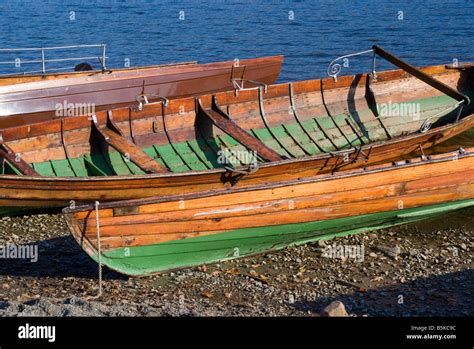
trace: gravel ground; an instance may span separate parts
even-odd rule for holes
[[[102,297],[97,298],[97,265],[81,250],[70,236],[60,213],[0,219],[0,245],[35,243],[39,249],[39,259],[35,264],[24,260],[0,259],[0,316],[281,316],[319,316],[324,308],[334,301],[341,301],[350,316],[474,316],[474,274],[473,270],[474,230],[474,210],[470,209],[451,214],[438,219],[384,230],[300,246],[248,258],[140,278],[128,278],[109,270],[104,270],[104,291]],[[329,258],[323,255],[328,246],[364,246],[363,261],[348,257]]]

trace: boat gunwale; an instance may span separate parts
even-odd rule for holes
[[[133,67],[115,68],[108,68],[104,70],[99,69],[95,69],[86,71],[76,71],[54,72],[42,74],[40,73],[15,73],[7,75],[0,75],[0,82],[2,79],[21,78],[33,78],[31,77],[46,78],[51,76],[62,75],[84,75],[109,74],[114,72],[118,72],[134,70],[146,69],[150,69],[163,67],[170,66],[177,66],[184,65],[199,64],[197,60],[189,61],[169,63],[159,64],[154,65]]]
[[[401,164],[398,162],[386,163],[365,168],[361,168],[340,172],[313,176],[302,179],[294,179],[286,181],[281,181],[273,183],[265,183],[257,185],[244,187],[218,189],[186,194],[182,194],[126,200],[112,201],[100,204],[100,209],[109,209],[117,207],[127,207],[139,205],[139,206],[178,200],[194,199],[210,197],[217,195],[266,190],[288,186],[329,181],[345,178],[356,177],[384,172],[387,172],[421,166],[429,164],[433,164],[459,160],[467,158],[474,157],[474,147],[466,149],[448,152],[440,154],[432,155],[427,159],[422,159],[422,157],[417,157],[406,160]],[[61,211],[65,214],[71,214],[83,211],[91,211],[95,209],[95,204],[78,205],[73,208],[67,207]]]
[[[32,91],[55,88],[62,88],[80,85],[93,84],[103,82],[118,81],[132,79],[140,79],[154,77],[159,77],[178,73],[170,70],[174,68],[178,69],[184,67],[201,68],[203,69],[190,72],[195,72],[206,71],[206,68],[219,69],[228,69],[229,64],[234,64],[236,63],[232,60],[218,62],[200,63],[196,61],[173,64],[175,63],[140,67],[112,69],[108,69],[104,72],[98,70],[88,75],[54,79],[48,79],[8,85],[0,85],[0,95],[5,94],[5,95],[26,93]],[[242,63],[252,65],[257,63],[278,64],[282,64],[284,60],[284,55],[269,56],[250,58],[244,58],[239,61]],[[147,75],[131,75],[134,73],[150,73]],[[76,73],[85,73],[83,72],[73,72]],[[2,102],[7,102],[10,100],[6,100]],[[160,74],[156,74],[161,70]],[[149,69],[149,72],[144,71]]]

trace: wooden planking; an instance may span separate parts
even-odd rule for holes
[[[30,152],[32,151],[36,153],[36,149],[43,149],[48,148],[48,151],[42,156],[49,156],[49,159],[60,159],[65,157],[60,140],[59,134],[52,135],[50,140],[45,139],[41,140],[42,147],[38,146],[33,149],[31,148],[35,141],[41,141],[34,138],[25,141],[22,145],[17,142],[11,144],[12,149],[22,154],[26,161],[31,162],[35,162],[42,161]],[[74,145],[74,149],[84,149],[83,152],[88,152],[87,147],[83,144],[79,148],[77,142],[88,142],[90,131],[84,130],[80,132],[76,131],[70,131],[65,133],[65,139],[69,145]],[[171,132],[173,135],[173,141],[182,141],[194,138],[194,119],[186,123],[187,132],[183,133],[183,127]],[[156,120],[154,117],[146,120],[145,128],[139,132],[150,138],[149,142],[154,139],[153,144],[158,145],[167,142],[159,133],[149,134],[152,128],[151,124]],[[234,118],[241,127],[247,129],[255,126],[264,127],[258,120],[258,115],[251,116],[251,112],[244,115],[247,117],[239,118]],[[370,123],[380,127],[379,122],[373,118],[366,120],[364,116],[371,113],[364,111],[367,109],[356,109],[357,113],[361,118],[364,123]],[[277,113],[269,119],[270,124],[283,122],[287,125],[288,117],[284,118],[286,113]],[[311,116],[322,116],[320,121],[326,129],[330,126],[324,124],[325,115],[311,112]],[[128,122],[118,123],[122,130],[127,130]],[[182,120],[181,113],[179,118],[169,118],[171,121],[175,119]],[[392,102],[392,97],[395,93],[392,91],[390,97]],[[301,115],[305,115],[304,110],[301,110]],[[79,153],[74,156],[82,156],[83,154]],[[423,111],[422,119],[426,118]],[[399,122],[398,125],[402,126],[404,124]],[[410,131],[416,131],[417,129],[410,129]],[[27,149],[32,149],[31,151],[27,151]]]
[[[362,187],[361,181],[363,178],[363,188],[369,188],[384,185],[389,185],[398,183],[400,174],[405,171],[405,167],[394,168],[386,173],[385,176],[381,176],[377,173],[368,173],[362,170],[357,170],[350,172],[346,172],[347,176],[339,176],[338,182],[338,186],[332,186],[327,184],[335,177],[331,175],[321,175],[307,183],[296,183],[291,188],[291,195],[295,196],[316,195],[333,195],[340,192],[355,190]],[[172,198],[163,197],[162,202],[142,205],[139,211],[140,214],[150,214],[162,212],[170,212],[178,210],[182,210],[181,203],[185,204],[184,209],[190,209],[205,208],[217,205],[238,205],[248,203],[248,194],[243,188],[239,190],[229,191],[226,189],[214,190],[211,192],[203,193],[201,198],[195,198],[197,194],[181,195],[179,201],[173,201]],[[405,178],[405,182],[419,181],[423,182],[435,172],[437,176],[452,176],[458,165],[453,161],[445,161],[441,169],[437,163],[420,165],[411,167],[410,175]],[[288,189],[283,185],[264,187],[255,192],[261,201],[268,200],[281,200],[288,197]],[[473,175],[474,167],[474,161],[469,161],[465,160],[463,163],[463,168],[466,178]],[[104,209],[100,212],[102,217],[109,217],[113,215],[112,209]],[[227,194],[220,197],[223,201],[213,200],[209,200],[208,195]],[[95,217],[94,212],[92,212],[90,218]],[[371,171],[370,167],[367,171]]]
[[[174,222],[148,223],[137,223],[130,225],[101,226],[101,237],[121,237],[126,236],[132,239],[135,235],[139,236],[168,235],[168,241],[175,239],[175,234],[179,234],[182,238],[183,234],[189,234],[189,238],[202,231],[217,233],[231,230],[249,228],[327,220],[380,212],[384,212],[435,204],[472,198],[474,194],[474,183],[460,185],[456,189],[450,188],[439,189],[435,188],[429,191],[410,194],[402,194],[391,197],[377,198],[370,198],[354,202],[346,202],[333,205],[329,204],[321,207],[313,207],[301,209],[291,209],[286,205],[271,212],[256,212],[250,220],[247,216],[235,216],[230,214],[223,218],[215,219],[205,219],[182,221],[178,224]],[[87,230],[89,238],[95,237],[95,224]]]
[[[61,145],[60,138],[58,134],[57,134],[49,140],[42,140],[38,139],[38,142],[41,142],[42,146],[34,147],[37,149],[43,149],[48,148],[48,152],[44,155],[50,156],[49,160],[64,158],[65,155]],[[34,143],[34,139],[28,139],[23,143],[23,147],[18,144],[12,144],[12,148],[16,151],[21,153],[26,161],[31,162],[36,162],[40,160],[32,160],[33,156],[29,154],[25,147],[31,149]],[[392,87],[391,89],[385,89],[380,92],[389,97],[391,101],[400,99],[402,100],[409,100],[414,92],[416,94],[416,89],[409,94],[404,90],[402,95],[396,89]],[[77,144],[75,143],[79,138],[86,142],[88,139],[87,130],[83,130],[78,134],[77,130],[74,130],[65,132],[65,137],[69,144]],[[170,122],[174,122],[174,120],[181,120],[179,125],[177,123],[175,131],[177,132],[172,131],[172,132],[180,135],[184,125],[180,124],[183,122],[188,126],[185,127],[193,127],[193,117],[192,119],[193,112],[189,111],[184,114],[191,116],[189,118],[185,118],[181,117],[183,113],[179,113],[180,118],[170,118]],[[271,116],[273,117],[269,119],[271,125],[274,122],[282,122],[281,118],[285,118],[285,113],[282,112],[286,109],[286,103],[285,98],[276,97],[277,100],[282,100],[281,105],[281,112]],[[325,90],[326,99],[328,94],[333,93],[336,101],[335,105],[341,104],[340,97],[343,92],[340,88],[329,90],[329,93],[327,89]],[[149,114],[147,119],[143,126],[144,127],[140,132],[144,134],[149,134],[151,127],[151,123],[156,119]],[[248,106],[242,109],[242,115],[247,116],[247,119],[251,120],[252,119],[254,123],[259,120],[257,112],[252,117],[248,118],[251,113]],[[120,124],[121,129],[126,129],[127,122],[122,121],[116,124]],[[356,110],[358,114],[362,111],[359,107],[359,99],[354,102],[357,106]],[[451,83],[452,84],[455,78],[456,74],[449,74]],[[121,111],[126,110],[123,108],[117,110],[120,112],[114,114],[119,114],[119,119],[123,118]],[[311,116],[320,116],[324,117],[324,113],[320,112]],[[244,126],[239,118],[236,118],[240,120],[238,122],[241,127],[247,129],[247,126]],[[415,80],[411,79],[403,79],[412,83],[417,81]],[[378,102],[382,102],[385,100],[377,97]],[[138,119],[133,122],[142,122],[142,119]],[[328,103],[328,108],[331,108],[332,103]],[[429,96],[425,90],[424,97]],[[300,95],[305,95],[305,93],[300,92]],[[87,151],[87,147],[84,147],[84,151]],[[395,95],[399,97],[396,98],[392,97]],[[361,103],[360,107],[365,108]],[[189,119],[184,122],[182,119]],[[153,112],[158,112],[158,110],[153,110]],[[274,102],[275,106],[279,103]],[[310,94],[316,92],[307,92]],[[80,157],[84,154],[79,154]],[[316,104],[316,101],[312,102]],[[256,107],[258,104],[256,101]],[[274,116],[280,116],[277,118]],[[176,139],[180,139],[177,136]],[[380,140],[379,138],[374,140]],[[421,99],[422,95],[419,96]],[[32,157],[30,160],[30,156]]]
[[[434,78],[423,71],[411,65],[378,46],[374,44],[373,48],[374,52],[386,59],[393,64],[406,71],[412,75],[423,81],[429,85],[435,88],[454,99],[459,101],[463,101],[467,106],[470,102],[470,98],[463,94],[462,94],[455,89]]]
[[[213,190],[225,187],[220,181],[221,173],[207,173],[198,175],[193,175],[186,178],[170,176],[142,178],[133,181],[129,178],[118,181],[108,178],[101,181],[97,178],[66,181],[62,179],[49,178],[44,181],[27,181],[20,179],[0,179],[2,189],[6,186],[5,195],[9,198],[33,197],[38,198],[54,198],[59,206],[68,202],[71,196],[85,200],[89,200],[96,195],[103,201],[175,194],[200,190]],[[314,175],[320,172],[333,171],[335,160],[341,157],[331,158],[325,155],[318,158],[309,159],[301,162],[283,163],[276,166],[272,164],[262,164],[258,172],[241,179],[238,184],[239,187]],[[391,142],[375,145],[368,162],[363,159],[349,164],[342,169],[348,169],[393,157],[397,157],[417,149],[420,143],[424,148],[451,136],[468,127],[472,122],[462,123],[438,128],[416,138],[411,136],[403,142]],[[53,176],[68,170],[61,171],[60,167],[67,164],[54,165],[54,161],[65,156],[59,135],[50,133],[46,138],[31,142],[36,145],[34,152],[35,156],[46,158],[45,170]],[[179,103],[170,106],[169,123],[174,138],[193,136],[193,124],[190,128],[194,115],[194,99],[179,102],[185,106],[186,114],[185,118],[180,118]],[[90,154],[90,145],[84,143],[90,137],[90,128],[76,129],[75,124],[82,124],[76,120],[66,122],[65,133],[70,154]],[[158,133],[151,133],[153,121],[161,114],[161,108],[146,108],[146,113],[130,113],[134,130],[147,137],[147,143],[161,138],[158,122]],[[287,107],[288,99],[282,92],[270,87],[269,93],[265,95],[264,99],[270,125],[278,124],[285,115],[282,111]],[[257,94],[243,94],[235,100],[239,104],[236,108],[243,117],[236,118],[236,113],[231,117],[242,129],[244,125],[259,123],[258,103],[246,106],[245,97],[251,102]],[[379,88],[380,97],[388,97],[401,94],[395,90],[399,82],[391,78],[403,76],[392,73],[388,75],[382,71],[380,79],[385,85],[374,84]],[[127,131],[129,112],[129,108],[123,108],[123,113],[114,111],[114,119],[123,131]],[[336,97],[346,98],[349,90],[345,87],[341,88],[338,81],[337,86],[326,86],[325,94],[326,98],[329,91],[333,91]],[[446,74],[441,70],[431,70],[438,74],[440,79],[453,85],[459,80],[459,74]],[[199,146],[199,158],[207,160],[216,169],[215,155],[211,150],[202,151],[203,147]],[[183,172],[198,168],[191,153],[190,156],[179,170]],[[426,89],[421,92],[412,91],[409,85],[404,93],[407,101],[416,95],[429,96]],[[35,125],[22,129],[23,135],[42,137]],[[330,142],[314,124],[314,134],[327,146],[326,150],[334,150],[329,147]],[[319,88],[308,82],[309,89],[304,90],[296,88],[298,96],[314,93]],[[103,171],[102,175],[115,175],[109,163],[99,167]],[[139,173],[132,163],[126,163],[123,167],[127,173]],[[43,131],[60,132],[59,124],[50,128],[46,123]],[[220,134],[219,138],[226,147],[234,148]],[[359,99],[355,99],[357,112],[363,105]],[[332,140],[343,146],[348,145],[341,142],[340,135]],[[98,116],[100,120],[105,122],[107,117],[105,112]],[[294,146],[298,146],[294,136],[284,141],[292,141]],[[27,150],[30,139],[24,139],[23,145]],[[413,83],[417,80],[402,78],[407,83]],[[196,141],[190,137],[188,142],[195,145]],[[189,154],[184,150],[179,152],[181,156]],[[256,105],[255,116],[250,117]],[[364,147],[365,154],[369,153],[368,147]],[[338,131],[334,127],[332,137]],[[87,174],[89,167],[83,166]],[[339,115],[334,116],[339,123]],[[159,158],[154,160],[164,164]],[[81,126],[90,126],[89,122]],[[342,104],[337,99],[333,102]],[[196,147],[192,147],[197,155]],[[281,98],[282,104],[276,99]],[[81,140],[74,144],[75,139]],[[322,116],[322,123],[326,122]],[[307,119],[313,123],[313,119]],[[127,189],[132,187],[136,190]]]
[[[186,220],[192,218],[199,219],[222,218],[230,214],[237,216],[251,215],[260,211],[269,211],[281,209],[290,204],[295,209],[302,209],[346,202],[351,201],[355,202],[367,198],[379,198],[396,196],[402,193],[406,194],[429,190],[445,188],[467,183],[474,182],[474,170],[467,173],[458,173],[433,177],[431,182],[426,183],[423,179],[407,180],[402,183],[389,181],[385,184],[379,184],[375,186],[366,186],[362,189],[352,189],[330,193],[312,192],[310,185],[304,185],[301,190],[293,191],[286,188],[286,195],[270,192],[257,192],[251,197],[232,198],[229,194],[214,197],[213,200],[184,200],[178,203],[161,204],[162,209],[153,212],[149,210],[143,211],[142,207],[128,215],[120,215],[112,217],[110,209],[101,213],[101,225],[105,226],[117,224],[134,224],[138,222],[153,222]],[[88,217],[92,222],[95,218],[95,214]],[[84,214],[76,216],[82,218]],[[303,190],[308,187],[307,193]]]
[[[397,183],[401,175],[404,174],[404,192],[409,192],[412,188],[417,189],[424,188],[436,185],[437,188],[455,185],[464,182],[473,180],[473,165],[472,156],[458,161],[445,161],[442,166],[438,163],[422,163],[416,166],[411,165],[406,167],[398,168],[392,171],[379,173],[372,173],[364,175],[362,171],[357,171],[351,176],[342,176],[343,178],[337,179],[337,183],[329,187],[329,189],[342,188],[342,193],[352,188],[356,188],[361,181],[354,181],[354,176],[360,175],[365,179],[363,189],[375,185],[387,185],[387,183]],[[247,197],[245,202],[245,191],[241,193],[229,194],[212,198],[214,199],[205,201],[214,205],[225,205],[233,203],[248,203],[252,198]],[[256,193],[259,200],[289,198],[288,194],[284,192],[289,190],[282,186],[281,188],[271,189]],[[299,195],[305,196],[311,193],[310,184],[303,184],[291,187],[289,193],[297,197]],[[182,201],[186,204],[186,209],[193,208],[193,201],[197,202],[194,207],[198,207],[207,199],[202,199]],[[314,188],[319,195],[324,194],[324,189],[328,187],[327,182],[319,182],[320,188]],[[429,174],[438,176],[431,179],[435,184],[423,181]],[[169,206],[168,211],[172,209],[177,210],[178,207],[173,207],[166,203],[155,205]],[[284,196],[274,195],[276,190],[280,190]],[[242,197],[231,200],[232,196],[240,195]],[[262,196],[262,193],[268,193],[269,197]],[[295,189],[300,186],[299,194]],[[218,197],[223,198],[220,204]],[[408,181],[414,178],[418,179],[414,181]],[[324,202],[323,198],[317,202]],[[145,207],[152,207],[153,205],[146,205]],[[330,192],[329,197],[335,194]],[[328,200],[328,193],[325,198]],[[470,172],[466,169],[471,168]],[[374,178],[371,182],[370,177]],[[462,170],[459,174],[459,168]],[[332,182],[335,180],[328,179]]]
[[[21,199],[28,198],[56,200],[58,205],[65,206],[72,199],[79,201],[88,201],[92,198],[98,198],[103,202],[113,200],[119,200],[178,194],[209,190],[221,190],[223,186],[220,181],[221,172],[196,174],[192,176],[165,177],[128,178],[121,180],[88,178],[88,179],[56,180],[53,188],[49,180],[45,181],[24,180],[20,177],[0,177],[0,187],[5,198],[14,198]],[[242,187],[287,180],[315,175],[320,172],[322,161],[318,160],[317,162],[309,161],[299,164],[303,167],[298,168],[291,164],[267,167],[261,166],[260,170],[253,174],[242,179],[237,187]],[[393,154],[383,154],[379,158],[373,151],[371,158],[374,162],[398,154],[399,149],[395,148],[387,150]],[[348,169],[356,167],[361,164],[355,163],[344,168]],[[414,143],[413,147],[410,151],[418,149],[418,144]],[[329,162],[327,167],[330,168],[334,162]],[[99,161],[100,157],[93,161]],[[429,177],[430,173],[424,175]],[[335,161],[336,157],[331,159]]]
[[[199,104],[201,108],[201,115],[205,117],[223,131],[246,147],[268,161],[280,161],[284,159],[272,149],[265,145],[264,143],[253,137],[243,129],[228,118],[225,117],[218,112],[213,110],[203,110],[201,103],[199,100]]]
[[[96,126],[96,129],[101,136],[102,136],[103,140],[113,147],[123,155],[128,158],[132,161],[144,171],[148,173],[163,173],[169,171],[162,166],[153,159],[146,154],[141,148],[130,142],[112,130],[106,127],[102,126]]]
[[[12,166],[18,170],[21,174],[29,176],[40,176],[19,154],[15,154],[12,149],[2,142],[0,142],[0,157],[7,161]]]
[[[331,192],[324,191],[324,187],[319,190],[310,184],[303,184],[298,186],[284,186],[275,190],[264,190],[256,192],[249,199],[248,192],[232,194],[217,194],[212,200],[206,199],[181,200],[177,202],[167,202],[140,208],[132,214],[118,217],[111,217],[112,211],[107,209],[101,213],[101,225],[122,224],[133,224],[137,221],[144,221],[151,222],[163,220],[168,221],[183,219],[188,219],[197,215],[203,219],[207,216],[201,212],[211,212],[213,207],[225,207],[220,213],[216,211],[211,214],[213,218],[220,218],[232,212],[234,216],[251,214],[260,208],[269,206],[269,202],[274,202],[276,208],[289,204],[287,200],[293,200],[292,204],[295,209],[313,207],[353,200],[365,197],[374,197],[380,193],[387,197],[404,193],[408,193],[435,188],[443,188],[474,181],[474,170],[456,173],[444,174],[437,173],[428,183],[422,178],[404,178],[403,184],[395,179],[397,175],[393,174],[377,182],[368,182],[362,189],[355,187],[348,188],[343,183],[333,186],[342,189]],[[255,207],[245,207],[250,203],[255,204]],[[88,218],[95,219],[95,215],[93,214]],[[83,213],[81,217],[86,217]]]
[[[115,175],[116,171],[112,168],[110,162],[106,161],[106,160],[102,154],[97,154],[95,155],[85,155],[83,158],[85,166],[88,171],[91,171],[94,176],[108,176]]]

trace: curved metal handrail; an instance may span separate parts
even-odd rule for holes
[[[458,111],[455,122],[456,124],[459,120],[460,114],[461,114],[464,106],[464,102],[460,101],[455,104],[444,109],[434,115],[431,116],[425,119],[419,131],[421,133],[425,133],[430,130],[433,124],[433,120],[439,117],[439,116],[446,115],[459,108]]]
[[[335,81],[337,81],[337,77],[341,71],[342,67],[340,63],[337,63],[338,61],[351,57],[365,54],[370,53],[374,53],[373,63],[373,67],[372,72],[374,77],[376,76],[375,71],[375,56],[374,49],[370,49],[370,50],[363,51],[342,56],[339,57],[333,60],[329,65],[327,71],[328,76],[332,77]]]

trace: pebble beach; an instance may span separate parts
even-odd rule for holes
[[[298,246],[255,256],[140,278],[124,276],[105,268],[103,272],[103,294],[98,298],[98,266],[79,247],[69,233],[61,214],[45,214],[20,217],[7,217],[0,220],[0,245],[17,244],[33,244],[38,246],[38,260],[8,259],[0,260],[0,316],[321,316],[328,315],[328,306],[337,316],[472,316],[474,312],[472,293],[474,286],[473,258],[474,240],[474,209],[466,209],[434,220]],[[359,257],[328,255],[327,250],[340,246],[363,246],[363,255]]]

